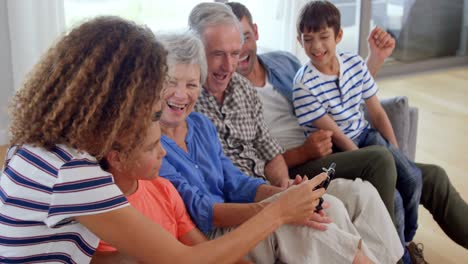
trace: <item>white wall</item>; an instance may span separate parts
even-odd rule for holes
[[[10,39],[9,29],[8,25],[7,2],[5,1],[0,1],[0,145],[8,144],[7,130],[8,132],[8,121],[7,106],[9,98],[12,96],[14,89],[12,67]]]

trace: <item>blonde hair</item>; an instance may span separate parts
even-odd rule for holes
[[[156,39],[151,30],[118,17],[99,17],[82,24],[63,37],[55,46],[50,49],[35,67],[21,90],[17,92],[10,104],[12,145],[29,144],[49,149],[56,144],[64,144],[79,150],[85,151],[99,159],[113,148],[129,155],[143,139],[150,124],[154,106],[159,100],[159,95],[167,72],[166,59],[166,52],[163,47]]]

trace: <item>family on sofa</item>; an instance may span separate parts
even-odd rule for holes
[[[468,232],[465,222],[468,206],[451,184],[444,170],[435,165],[412,163],[405,151],[400,154],[420,178],[410,199],[396,191],[408,186],[399,179],[402,172],[388,148],[396,149],[402,144],[392,130],[392,115],[375,117],[376,110],[391,112],[393,107],[375,100],[376,86],[372,79],[396,44],[386,32],[376,27],[369,36],[370,55],[366,62],[353,55],[341,60],[333,48],[339,40],[339,16],[328,1],[316,1],[305,5],[298,21],[298,38],[312,61],[302,69],[296,58],[289,53],[277,52],[256,55],[258,32],[248,8],[238,3],[203,3],[196,6],[189,16],[190,31],[155,35],[147,28],[117,17],[99,17],[84,23],[65,35],[42,59],[11,103],[11,141],[0,180],[0,262],[12,263],[35,262],[97,263],[134,262],[189,263],[395,263],[401,259],[404,263],[425,263],[421,250],[412,240],[418,222],[405,206],[414,199],[428,209],[448,236],[467,249]],[[337,135],[369,130],[360,103],[365,99],[372,126],[378,129],[386,146],[370,146],[346,151]],[[325,88],[321,95],[337,92],[338,98],[317,98],[303,105],[294,80],[309,84],[322,78],[326,80],[306,89]],[[300,110],[316,104],[323,113],[301,125]],[[327,190],[317,187],[327,176],[321,168],[336,162],[336,173]],[[354,109],[345,128],[335,111],[340,106],[342,111]],[[314,73],[318,74],[305,80],[302,75]],[[324,128],[320,118],[329,118]],[[384,120],[383,131],[377,124]]]

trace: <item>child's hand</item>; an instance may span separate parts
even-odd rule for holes
[[[370,54],[370,56],[374,56],[382,61],[382,62],[391,55],[395,47],[395,39],[388,33],[379,27],[375,27],[371,32],[368,39]]]

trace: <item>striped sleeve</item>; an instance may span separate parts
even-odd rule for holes
[[[377,93],[378,89],[377,85],[369,71],[367,66],[363,60],[362,62],[363,80],[362,93],[362,97],[364,100],[368,99]]]
[[[312,92],[307,89],[303,84],[299,83],[295,83],[293,93],[293,102],[295,114],[298,119],[299,125],[306,125],[323,116],[326,112],[325,108],[322,105],[312,93]]]
[[[54,227],[67,222],[75,216],[95,214],[111,211],[128,205],[127,201],[119,189],[114,183],[112,175],[102,170],[96,161],[85,159],[73,159],[63,164],[58,172],[58,178],[56,183],[52,189],[51,202],[45,222],[49,227]]]

